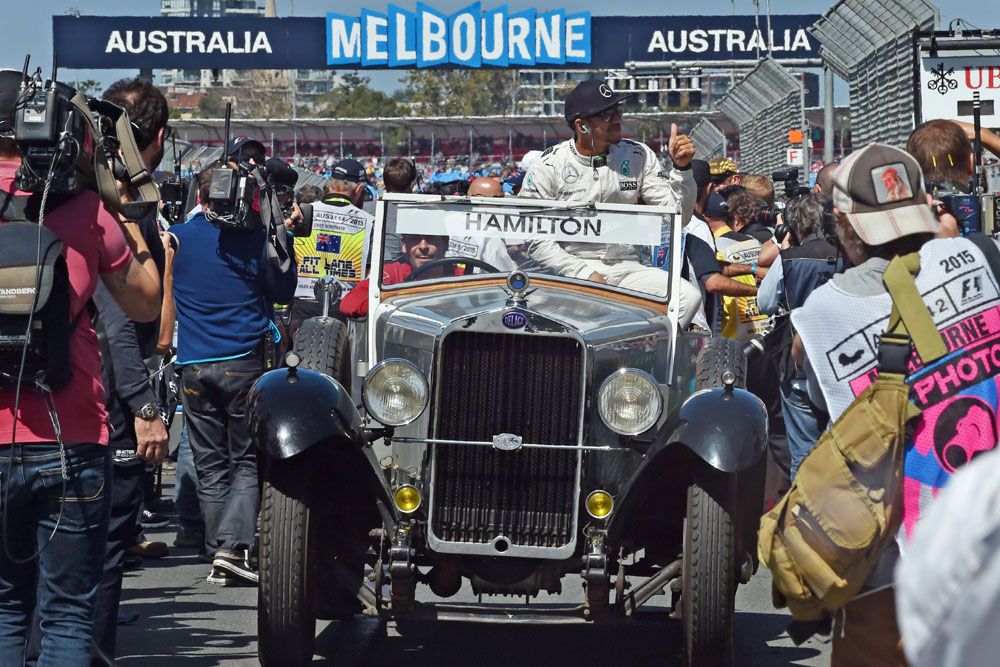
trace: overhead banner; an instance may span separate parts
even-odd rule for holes
[[[989,127],[1000,126],[1000,53],[995,52],[991,55],[946,57],[926,57],[921,58],[920,95],[920,116],[923,121],[938,119],[948,119],[973,122],[972,105],[975,93],[979,92],[982,123]]]
[[[77,69],[193,68],[272,69],[372,68],[532,68],[618,68],[629,62],[713,62],[755,59],[769,52],[776,60],[818,58],[819,45],[807,32],[819,15],[772,15],[769,32],[751,16],[597,16],[568,9],[508,11],[507,7],[485,8],[479,2],[449,15],[419,2],[413,11],[389,4],[384,13],[365,9],[355,16],[331,13],[323,17],[270,18],[241,16],[218,18],[53,16],[53,45],[60,66]]]

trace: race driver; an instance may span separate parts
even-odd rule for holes
[[[519,196],[552,200],[673,206],[679,205],[682,224],[687,224],[693,212],[697,189],[691,170],[695,149],[693,141],[685,135],[678,134],[676,124],[672,125],[668,149],[674,168],[664,172],[654,151],[648,145],[622,138],[622,102],[632,94],[613,91],[605,80],[582,81],[567,95],[564,106],[566,119],[575,136],[546,150],[527,173]],[[614,248],[615,259],[608,257],[608,247],[599,244],[546,241],[535,241],[529,245],[529,256],[542,267],[555,273],[614,285],[660,296],[667,295],[668,273],[642,263],[646,249],[637,248],[634,254],[621,254],[621,248]],[[679,307],[681,324],[686,327],[700,306],[700,292],[682,280]]]

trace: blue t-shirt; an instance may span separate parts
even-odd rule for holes
[[[197,213],[187,223],[171,227],[180,244],[173,261],[173,290],[178,326],[178,365],[240,357],[253,351],[270,325],[273,303],[291,303],[296,285],[295,262],[284,275],[272,268],[266,257],[266,233],[262,230],[246,233],[221,230],[206,219],[203,213]]]

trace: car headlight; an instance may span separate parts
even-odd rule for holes
[[[426,407],[429,393],[427,381],[422,372],[410,362],[402,359],[389,359],[375,366],[364,379],[362,396],[364,404],[369,414],[385,426],[402,426],[410,423],[419,417]]]
[[[632,436],[645,432],[655,424],[662,412],[662,397],[656,380],[646,372],[635,369],[621,369],[607,378],[602,385],[598,393],[598,409],[602,420],[613,431],[621,435]]]

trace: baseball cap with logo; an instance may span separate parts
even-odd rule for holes
[[[564,112],[567,122],[571,124],[578,118],[587,118],[618,104],[636,94],[632,92],[615,92],[605,80],[597,79],[589,79],[581,82],[565,97]]]
[[[356,160],[350,159],[345,159],[336,163],[332,169],[332,177],[336,179],[357,183],[362,182],[367,182],[367,176],[365,168],[361,163]]]
[[[835,208],[845,215],[862,241],[870,246],[881,245],[909,235],[938,232],[939,224],[926,199],[923,174],[917,161],[904,151],[887,145],[872,143],[863,149],[853,153],[844,160],[834,177],[833,202]]]
[[[709,161],[709,168],[713,181],[720,182],[729,176],[737,173],[737,166],[731,159],[725,158],[717,158]]]
[[[257,140],[244,136],[238,136],[231,140],[227,151],[227,155],[232,156],[241,151],[245,153],[249,150],[256,149],[262,156],[265,152],[265,147],[263,143]]]

